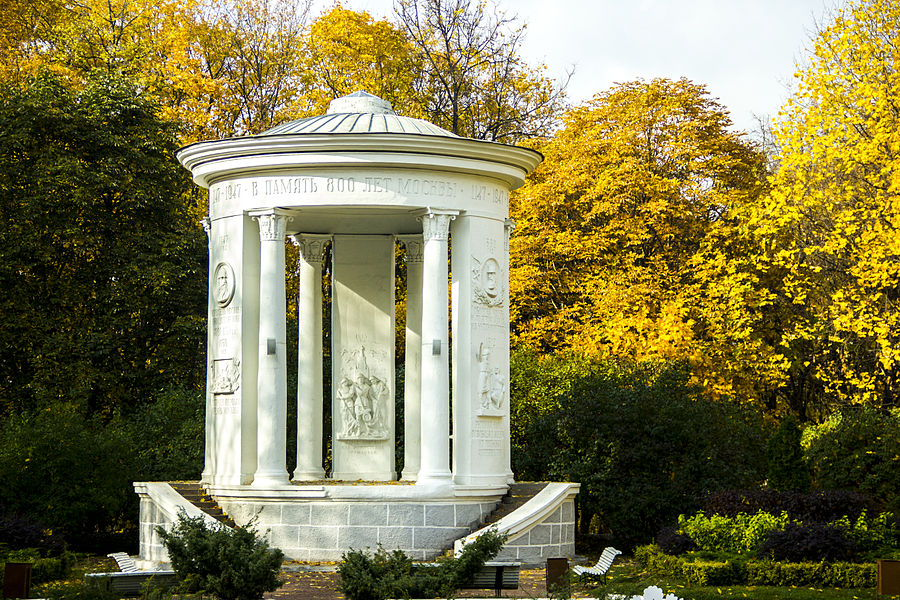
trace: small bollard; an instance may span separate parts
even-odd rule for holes
[[[896,595],[900,594],[900,560],[879,559],[877,562],[877,594],[882,595]]]
[[[3,588],[3,598],[10,598],[21,599],[28,598],[30,594],[32,563],[9,562],[5,564]]]
[[[568,570],[569,567],[567,558],[547,558],[546,575],[546,589],[549,596],[552,588],[558,584]]]

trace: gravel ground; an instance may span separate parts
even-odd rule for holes
[[[304,571],[299,571],[283,573],[282,577],[286,580],[285,584],[276,591],[265,595],[266,599],[291,600],[343,600],[344,596],[338,592],[338,574],[333,571]],[[520,598],[525,599],[546,598],[545,579],[545,570],[541,569],[521,570],[518,590],[505,590],[501,593],[504,598]],[[458,598],[488,598],[493,597],[493,590],[461,590],[458,594]]]

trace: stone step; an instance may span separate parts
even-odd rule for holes
[[[186,500],[203,512],[220,522],[230,527],[235,527],[235,523],[213,499],[208,496],[201,486],[199,482],[170,482],[171,487],[177,492]]]
[[[498,521],[523,505],[529,500],[546,487],[547,482],[518,482],[510,485],[509,490],[495,510],[486,518],[483,525],[489,525]]]

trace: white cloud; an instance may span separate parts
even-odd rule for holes
[[[706,85],[709,92],[728,108],[737,127],[746,131],[756,128],[754,114],[774,116],[789,94],[784,82],[789,82],[815,25],[824,21],[829,0],[500,0],[500,6],[509,13],[517,14],[528,26],[524,52],[529,62],[546,62],[550,76],[561,77],[574,64],[576,71],[569,88],[570,99],[575,103],[586,100],[617,82],[658,77],[678,78],[683,76]],[[367,11],[378,17],[392,16],[392,0],[344,0],[344,7]],[[318,6],[328,6],[330,2],[320,1]]]

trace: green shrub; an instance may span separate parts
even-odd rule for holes
[[[751,561],[746,564],[747,575],[746,584],[751,585],[760,585],[781,587],[802,586],[845,588],[874,588],[876,584],[876,568],[874,564],[809,562],[805,563],[790,563],[771,561]]]
[[[761,511],[754,514],[740,513],[732,517],[722,516],[717,514],[706,516],[703,512],[699,512],[690,517],[683,515],[678,516],[678,528],[695,542],[700,549],[708,551],[743,554],[755,554],[760,546],[772,531],[783,530],[790,521],[786,512],[776,515]]]
[[[835,413],[820,425],[809,427],[804,431],[803,442],[807,459],[813,471],[813,480],[815,488],[827,490],[833,489],[854,491],[867,494],[882,501],[886,509],[896,513],[900,510],[900,471],[897,467],[897,458],[900,454],[900,411],[896,410],[886,414],[869,407]]]
[[[181,585],[188,591],[204,591],[212,594],[221,600],[259,600],[264,592],[275,591],[282,583],[278,578],[284,554],[278,549],[270,548],[267,542],[258,536],[252,526],[232,528],[207,524],[201,517],[191,518],[181,514],[171,533],[158,526],[157,531],[167,549],[172,566]]]
[[[893,513],[881,513],[874,517],[869,517],[864,511],[857,519],[853,520],[846,516],[831,523],[832,525],[843,528],[854,542],[859,552],[866,552],[885,549],[896,548],[900,539],[897,522]]]
[[[52,600],[120,600],[119,593],[109,589],[101,583],[96,581],[86,582],[65,582],[53,583],[41,588],[42,597]]]
[[[650,544],[636,547],[634,551],[634,558],[643,568],[658,575],[672,577],[680,577],[680,566],[683,560],[679,557],[666,555],[658,546]]]
[[[720,560],[707,560],[692,553],[688,553],[677,557],[664,554],[658,546],[650,545],[638,547],[635,551],[635,558],[644,568],[658,576],[675,578],[690,584],[703,586],[712,585],[730,585],[739,583],[746,578],[744,561],[734,559]]]
[[[69,552],[65,552],[61,555],[56,557],[40,558],[34,561],[32,569],[32,583],[41,583],[65,579],[71,575],[75,561],[75,555]]]
[[[130,472],[131,445],[119,424],[86,416],[84,411],[72,405],[57,404],[45,410],[17,414],[0,421],[0,503],[9,513],[40,517],[44,526],[63,535],[72,545],[82,549],[121,528],[120,515],[132,510],[137,512],[137,500],[133,490]]]
[[[32,583],[43,583],[63,579],[71,574],[75,561],[75,555],[70,552],[64,552],[58,556],[48,557],[42,557],[41,549],[35,548],[28,548],[10,551],[4,550],[0,553],[0,562],[25,562],[32,563],[31,579]]]
[[[790,523],[784,530],[772,531],[758,550],[758,557],[763,558],[770,558],[776,561],[787,562],[824,561],[835,562],[854,560],[856,555],[855,545],[842,528],[820,523]]]
[[[679,557],[665,555],[655,544],[636,548],[634,557],[641,566],[656,577],[668,577],[697,585],[751,585],[785,587],[798,586],[853,588],[875,587],[876,571],[874,564],[813,562],[793,563],[758,560],[729,559],[717,561],[710,561],[691,556],[691,552]]]
[[[426,589],[431,582],[426,583],[422,577],[420,581],[413,575],[412,560],[399,549],[389,553],[379,546],[372,556],[363,551],[351,550],[344,554],[338,570],[340,577],[340,591],[350,600],[377,600],[391,598],[430,597],[427,593],[423,596],[412,591],[418,586]]]
[[[689,584],[702,586],[721,585],[731,585],[742,582],[746,576],[743,570],[743,563],[732,561],[684,561],[680,566],[681,579]]]
[[[486,562],[498,554],[507,537],[490,530],[465,546],[458,557],[441,559],[432,566],[416,565],[401,549],[389,553],[379,546],[375,553],[371,555],[364,551],[352,550],[344,554],[338,570],[340,577],[340,591],[350,600],[384,600],[388,598],[426,598],[451,597],[454,591],[470,582]]]
[[[136,539],[138,500],[133,488],[133,481],[197,478],[202,470],[202,446],[197,440],[203,437],[203,400],[200,392],[174,387],[160,392],[127,417],[117,415],[109,419],[86,416],[85,411],[67,404],[58,404],[41,411],[20,413],[0,421],[0,514],[0,543],[19,548],[24,541],[44,549],[44,554],[57,554],[66,548],[65,539],[76,549],[104,553]]]

